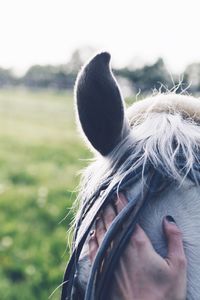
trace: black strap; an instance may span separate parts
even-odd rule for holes
[[[64,275],[62,288],[61,299],[62,300],[69,300],[73,299],[71,297],[72,293],[75,274],[77,265],[80,255],[82,249],[86,239],[97,216],[100,210],[101,211],[102,210],[104,206],[106,206],[116,193],[119,192],[137,181],[141,175],[141,168],[137,168],[139,169],[135,170],[131,173],[126,176],[125,176],[120,185],[120,187],[119,188],[117,183],[116,185],[110,193],[101,198],[101,201],[99,201],[94,210],[94,214],[92,214],[92,219],[88,218],[88,214],[87,213],[82,221],[83,222],[85,222],[86,226],[85,225],[85,230],[80,237],[79,240],[74,247],[74,249],[69,261]],[[78,231],[79,230],[79,226],[77,226],[76,230]],[[147,164],[146,169],[147,171],[149,167]],[[93,209],[93,205],[91,205],[91,209]],[[80,223],[80,220],[77,222]],[[74,234],[77,236],[77,233]],[[83,215],[84,213],[80,214]]]
[[[161,176],[153,170],[148,176],[146,183],[146,189],[140,192],[134,201],[129,202],[120,214],[116,217],[105,236],[103,241],[99,249],[92,267],[86,291],[85,300],[96,300],[105,299],[108,294],[109,289],[108,285],[112,280],[113,272],[116,265],[131,235],[134,230],[135,226],[138,221],[139,216],[146,206],[152,196],[155,192],[159,185],[159,181]],[[114,239],[114,244],[108,255],[108,249],[110,245]],[[116,234],[118,234],[117,240],[115,240]]]
[[[156,173],[149,177],[150,181],[149,182],[149,186],[145,192],[145,194],[142,200],[138,200],[138,203],[133,212],[130,211],[130,213],[121,233],[113,247],[106,261],[104,261],[104,268],[100,276],[99,280],[97,280],[96,295],[95,299],[105,299],[105,294],[109,289],[108,285],[111,281],[113,277],[113,273],[118,262],[123,252],[129,241],[130,237],[131,237],[139,218],[141,214],[145,209],[148,203],[153,200],[154,196],[158,189],[161,178],[160,174]]]

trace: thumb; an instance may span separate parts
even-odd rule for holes
[[[163,225],[165,234],[167,238],[168,244],[168,252],[166,260],[169,264],[179,264],[180,266],[181,262],[184,266],[186,263],[186,259],[184,251],[182,238],[182,234],[180,230],[177,226],[172,216],[167,216],[164,218]]]

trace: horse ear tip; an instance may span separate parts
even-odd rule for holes
[[[102,52],[98,54],[97,54],[96,58],[100,59],[102,61],[107,64],[110,62],[111,56],[109,52],[105,51],[106,52]]]

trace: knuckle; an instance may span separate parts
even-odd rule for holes
[[[97,236],[93,235],[89,237],[89,244],[93,244],[95,242],[96,238],[96,237]]]
[[[185,269],[187,266],[187,260],[185,256],[183,255],[179,256],[177,258],[177,264],[180,269]]]
[[[114,220],[115,216],[113,212],[111,211],[107,212],[107,213],[105,217],[105,221],[108,223],[110,223]]]
[[[131,239],[132,245],[139,248],[143,248],[146,244],[146,241],[144,237],[138,234],[139,235],[133,235]]]
[[[107,224],[111,224],[113,222],[114,218],[114,217],[110,215],[107,219],[106,222]]]
[[[89,247],[92,247],[94,245],[95,241],[95,236],[90,236],[89,239],[88,244],[89,242]]]
[[[103,235],[105,234],[105,231],[103,227],[100,227],[98,230],[98,235],[102,236]]]
[[[95,239],[95,235],[92,235],[90,236],[88,242],[89,240],[89,244],[93,243]]]
[[[182,233],[178,227],[172,226],[174,227],[170,228],[169,232],[171,236],[175,237],[176,238],[182,238]]]
[[[98,230],[98,231],[102,229],[104,226],[103,221],[100,219],[99,218],[96,222],[96,230]]]

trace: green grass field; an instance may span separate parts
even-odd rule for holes
[[[47,299],[57,286],[61,283],[63,274],[68,257],[69,249],[66,250],[67,231],[70,226],[72,215],[70,208],[76,196],[74,190],[78,183],[79,179],[76,173],[87,164],[85,160],[91,156],[84,145],[75,129],[72,95],[71,94],[48,91],[33,92],[22,90],[0,90],[0,227],[0,300],[40,300]],[[60,289],[58,289],[50,299],[59,299]]]

